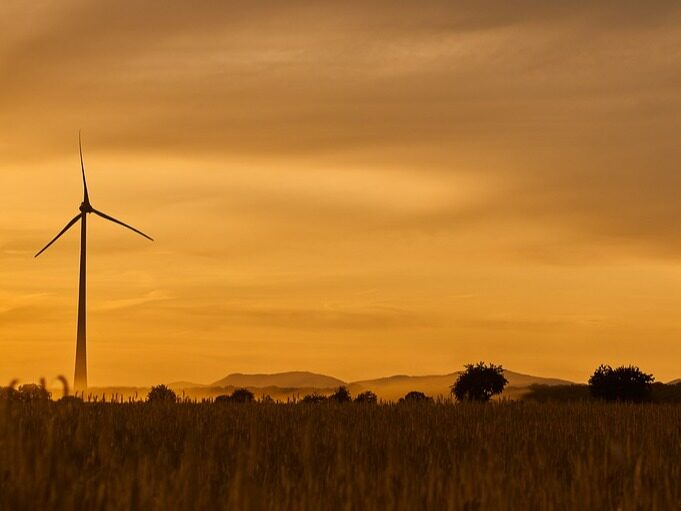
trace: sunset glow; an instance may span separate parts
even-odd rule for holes
[[[449,373],[474,360],[492,360],[514,371],[584,382],[598,364],[638,364],[662,382],[680,377],[681,346],[681,144],[681,6],[673,1],[638,7],[634,3],[482,2],[463,8],[444,1],[424,5],[390,2],[317,2],[234,4],[227,2],[67,2],[37,2],[30,12],[21,2],[2,2],[0,15],[0,382],[73,374],[78,276],[78,234],[73,229],[37,260],[32,256],[76,214],[82,193],[77,139],[81,128],[90,196],[98,208],[153,235],[153,244],[95,217],[88,224],[88,359],[91,385],[142,385],[179,380],[212,383],[231,372],[262,373],[303,369],[352,380],[395,374]]]

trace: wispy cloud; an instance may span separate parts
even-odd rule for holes
[[[158,302],[168,300],[172,298],[171,295],[161,290],[153,290],[141,296],[112,300],[108,300],[98,306],[94,307],[94,311],[111,311],[130,308],[154,302]]]

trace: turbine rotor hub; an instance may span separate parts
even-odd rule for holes
[[[90,213],[92,212],[92,208],[91,205],[87,202],[82,202],[79,209],[80,209],[81,212],[86,213]]]

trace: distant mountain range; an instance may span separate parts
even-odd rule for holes
[[[273,374],[251,374],[233,373],[213,383],[211,386],[215,386],[224,387],[228,386],[243,387],[270,387],[293,388],[317,388],[322,389],[333,388],[348,384],[341,380],[330,376],[303,371],[293,371]]]
[[[460,373],[456,372],[442,375],[424,375],[420,376],[398,375],[373,379],[347,382],[331,376],[303,371],[293,371],[273,374],[251,374],[233,373],[211,384],[205,384],[186,381],[177,381],[167,385],[180,395],[194,399],[213,398],[219,395],[231,393],[238,387],[247,387],[258,396],[267,395],[277,400],[298,399],[313,392],[329,394],[342,385],[347,386],[353,396],[365,390],[372,390],[381,400],[396,401],[410,391],[414,390],[423,392],[433,397],[449,396],[450,388]],[[509,382],[501,397],[508,399],[517,399],[527,393],[530,386],[536,384],[553,386],[575,384],[567,380],[533,376],[506,370],[504,373]],[[143,399],[149,391],[149,387],[94,387],[89,390],[91,395],[107,399]],[[667,382],[668,385],[681,384],[681,378]],[[60,396],[61,389],[57,388],[53,390],[53,396]]]
[[[351,393],[355,395],[366,390],[371,390],[384,400],[397,400],[413,389],[434,397],[449,395],[451,386],[460,373],[454,372],[442,375],[426,375],[420,376],[398,375],[374,379],[349,382],[330,376],[304,371],[292,371],[272,374],[251,374],[233,373],[211,384],[200,384],[189,382],[175,382],[168,385],[175,390],[183,390],[193,395],[216,394],[220,389],[246,387],[258,394],[268,394],[280,398],[299,396],[315,391],[327,394],[340,386],[347,386]],[[526,388],[534,384],[553,385],[572,384],[566,380],[533,376],[506,370],[504,373],[509,383],[504,395],[512,397],[523,393]]]

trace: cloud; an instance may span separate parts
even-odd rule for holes
[[[0,314],[5,315],[10,313],[19,309],[23,310],[28,307],[43,303],[51,295],[48,293],[42,292],[44,293],[35,293],[19,295],[14,295],[6,293],[2,293],[0,296]]]
[[[680,155],[674,136],[681,127],[680,73],[676,64],[681,43],[681,9],[676,2],[658,2],[654,10],[633,2],[598,4],[575,2],[483,2],[474,6],[437,2],[415,8],[409,4],[296,2],[285,6],[271,1],[257,6],[209,1],[201,10],[180,2],[95,4],[75,1],[42,4],[29,29],[27,12],[9,6],[7,43],[1,57],[4,71],[0,82],[6,143],[0,150],[7,158],[23,158],[39,144],[43,155],[72,149],[72,133],[87,119],[88,138],[99,151],[168,152],[193,159],[234,157],[276,160],[280,166],[325,164],[326,170],[304,176],[284,171],[281,175],[311,183],[310,192],[294,205],[290,187],[281,190],[288,209],[314,209],[315,193],[333,182],[330,162],[338,168],[364,166],[404,172],[415,188],[424,182],[424,169],[441,172],[442,189],[456,190],[449,176],[474,175],[495,188],[496,201],[442,209],[441,215],[414,212],[403,223],[420,223],[420,227],[472,225],[496,217],[561,226],[584,233],[587,243],[616,239],[654,256],[677,257],[681,248],[673,239],[681,216],[672,192],[678,188],[676,165]],[[392,187],[364,179],[365,191],[342,187],[346,179],[338,179],[337,199],[351,205],[365,193],[367,199],[381,201],[381,191],[401,193],[388,172],[379,179]],[[262,186],[253,192],[274,205],[278,200]],[[348,224],[360,225],[362,215],[348,215]],[[261,200],[245,195],[262,212]]]
[[[515,332],[520,331],[532,333],[563,330],[573,323],[567,321],[541,318],[528,319],[520,318],[507,318],[489,317],[485,318],[466,319],[454,320],[457,326],[464,328],[498,331],[508,331]]]
[[[110,300],[105,301],[103,304],[94,308],[95,311],[111,311],[131,308],[150,303],[168,300],[172,298],[169,294],[161,290],[153,290],[141,296],[129,298]]]
[[[31,126],[17,114],[39,108],[49,126],[66,125],[84,116],[98,123],[99,143],[118,148],[160,149],[279,154],[387,146],[420,140],[444,141],[469,137],[481,131],[497,133],[543,126],[550,116],[557,121],[579,105],[593,107],[593,98],[616,100],[619,93],[674,91],[673,58],[662,52],[647,53],[640,43],[674,46],[679,8],[665,1],[655,11],[626,4],[608,7],[566,2],[551,7],[538,2],[522,2],[511,7],[502,2],[488,2],[474,8],[439,1],[416,9],[406,4],[380,3],[376,5],[299,2],[284,6],[272,1],[255,8],[238,3],[210,3],[202,10],[181,3],[145,4],[122,2],[106,7],[72,1],[61,9],[51,9],[33,28],[10,42],[4,61],[5,108],[21,130]],[[658,71],[655,83],[646,78],[652,69]],[[16,102],[17,97],[33,99],[33,105]],[[604,27],[602,18],[618,21]],[[43,141],[56,148],[55,139]],[[607,60],[607,74],[600,68]]]
[[[257,306],[249,307],[209,304],[204,303],[192,309],[185,308],[175,309],[177,313],[190,314],[199,324],[202,319],[214,324],[217,318],[222,325],[255,327],[273,329],[318,330],[325,331],[407,329],[432,328],[440,322],[437,316],[412,311],[386,307],[340,308],[335,307],[317,308],[292,308]]]

